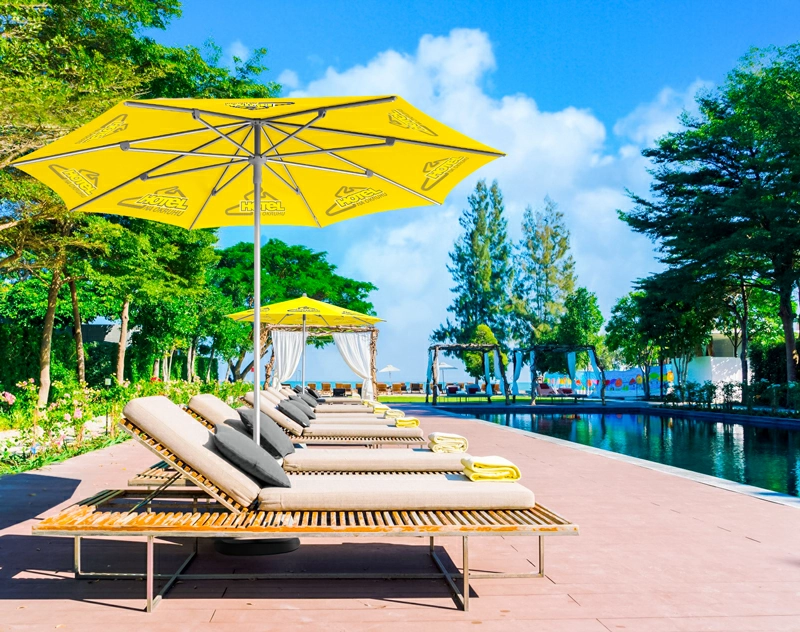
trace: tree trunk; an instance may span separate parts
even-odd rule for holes
[[[80,308],[79,306],[75,281],[71,278],[68,283],[70,291],[73,312],[74,337],[76,348],[76,364],[77,378],[79,383],[86,383],[85,368],[85,355],[82,334]]]
[[[39,391],[37,404],[39,409],[43,409],[47,406],[51,381],[51,366],[52,340],[58,295],[62,284],[61,267],[57,265],[53,268],[52,277],[48,292],[47,306],[39,354],[40,368]]]
[[[152,377],[157,378],[159,377],[160,371],[160,360],[157,356],[154,360],[153,364],[153,368]]]
[[[796,351],[794,329],[794,314],[791,303],[791,293],[792,287],[780,290],[779,295],[780,304],[779,313],[782,323],[785,342],[786,368],[787,370],[787,384],[796,381],[796,362],[795,357]]]
[[[117,383],[122,384],[124,380],[125,357],[127,344],[129,318],[130,298],[126,297],[123,304],[121,313],[120,336],[118,347],[118,354],[116,372]]]
[[[206,373],[206,382],[209,382],[211,379],[211,369],[212,363],[214,359],[215,350],[213,344],[210,349],[207,368]],[[216,371],[217,375],[218,375],[218,370]]]
[[[741,290],[742,302],[741,329],[741,343],[740,356],[742,376],[741,385],[741,397],[743,405],[749,405],[749,378],[748,354],[749,338],[749,301],[746,290],[743,283]]]
[[[651,397],[650,384],[649,377],[651,366],[646,364],[639,368],[643,371],[642,386],[643,384],[644,397],[646,401],[649,401]]]

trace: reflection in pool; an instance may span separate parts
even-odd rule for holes
[[[561,414],[555,415],[505,414],[483,415],[477,417],[496,423],[685,469],[800,497],[800,430],[735,424],[640,414]]]

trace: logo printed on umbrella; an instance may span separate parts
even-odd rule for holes
[[[395,109],[389,112],[389,123],[406,129],[417,131],[430,136],[439,136],[436,133],[400,109]]]
[[[92,171],[69,168],[54,164],[49,167],[52,171],[69,185],[74,190],[82,196],[87,197],[94,193],[97,188],[99,174]]]
[[[382,190],[369,187],[351,187],[343,186],[336,193],[335,203],[326,212],[327,215],[331,216],[351,210],[357,207],[377,200],[388,195]]]
[[[121,114],[77,142],[77,144],[83,144],[105,138],[111,135],[125,130],[128,126],[126,121],[127,117],[127,114]]]
[[[260,207],[260,211],[262,215],[277,216],[284,215],[286,210],[281,200],[277,199],[268,192],[262,189]],[[230,216],[251,215],[254,213],[255,205],[253,200],[254,194],[252,190],[245,195],[245,199],[240,201],[237,205],[229,207],[225,210],[225,214]]]
[[[180,190],[178,187],[171,187],[158,190],[140,197],[129,198],[118,203],[118,206],[122,206],[150,212],[157,213],[180,216],[188,209],[189,200]]]
[[[274,107],[294,105],[294,102],[277,102],[259,101],[257,102],[227,102],[226,106],[237,109],[245,109],[251,111],[267,110]]]
[[[319,313],[319,309],[307,306],[302,306],[296,308],[288,309],[287,312],[292,313]]]
[[[426,163],[422,170],[425,175],[425,179],[421,187],[425,191],[431,190],[434,187],[452,172],[464,163],[468,158],[455,156],[440,160]]]

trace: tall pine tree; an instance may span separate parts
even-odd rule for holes
[[[455,296],[448,311],[454,316],[433,332],[433,339],[439,341],[467,342],[479,324],[484,324],[490,327],[502,344],[505,337],[512,279],[511,256],[511,246],[508,240],[502,193],[496,181],[489,186],[482,179],[468,198],[468,208],[464,210],[459,221],[463,231],[450,254],[451,263],[447,266],[456,285],[451,289]]]
[[[570,235],[564,221],[564,215],[552,199],[545,197],[543,210],[534,211],[530,206],[525,209],[522,226],[522,237],[518,245],[515,260],[512,325],[514,338],[522,345],[549,340],[553,336],[559,320],[564,313],[564,301],[575,289],[575,263],[570,251]]]

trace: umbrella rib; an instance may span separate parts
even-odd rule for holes
[[[278,154],[282,159],[310,155],[314,155],[333,152],[336,151],[348,151],[373,148],[390,147],[395,143],[389,138],[386,142],[367,145],[357,145],[337,147],[327,149],[323,148],[315,150],[312,150]],[[279,158],[273,157],[266,157],[266,160],[276,161]]]
[[[229,114],[194,108],[183,107],[161,104],[148,103],[139,101],[125,101],[124,104],[128,107],[159,110],[181,113],[191,113],[195,111],[205,114],[222,118],[232,119],[240,122],[258,120],[257,118]]]
[[[232,177],[220,187],[212,190],[212,195],[216,196],[218,194],[239,177],[243,173],[245,172],[247,167],[246,166],[240,170],[237,174]]]
[[[382,97],[347,103],[333,104],[311,108],[301,111],[281,114],[271,117],[266,117],[260,120],[267,121],[276,121],[277,119],[296,116],[324,110],[334,110],[358,107],[388,102],[392,102],[396,100],[397,96]]]
[[[146,180],[166,177],[176,175],[182,175],[188,173],[225,167],[229,167],[230,165],[249,161],[244,156],[236,160],[232,160],[226,163],[219,163],[211,165],[196,167],[160,174],[147,175]]]
[[[320,111],[313,119],[304,125],[282,139],[277,143],[273,144],[270,140],[271,148],[267,151],[275,151],[277,154],[277,147],[294,137],[302,131],[310,126],[319,119],[324,117],[323,111]]]
[[[277,162],[281,164],[329,172],[361,177],[369,177],[370,173],[368,169],[363,172],[358,172],[346,170],[301,163],[290,161],[286,161],[278,159],[268,160],[271,162]]]
[[[506,156],[501,152],[471,148],[419,140],[406,139],[394,136],[388,136],[363,132],[351,131],[311,125],[308,129],[336,134],[341,134],[359,137],[377,139],[393,139],[397,142],[426,146],[435,148],[455,150],[467,153],[475,153],[484,155],[499,156]],[[275,121],[274,125],[281,125],[289,127],[299,127],[299,124],[280,121]]]
[[[164,162],[116,186],[104,192],[103,192],[71,209],[70,210],[74,211],[79,209],[106,196],[111,193],[133,182],[138,179],[141,179],[143,175],[146,176],[150,173],[168,165],[180,159],[182,156],[176,156]],[[201,149],[219,141],[221,139],[215,138],[196,147],[196,150]],[[230,158],[230,156],[226,156],[226,158]]]
[[[164,154],[185,157],[217,158],[222,159],[230,159],[233,154],[218,154],[202,153],[195,150],[190,151],[174,150],[158,148],[142,148],[126,146],[120,147],[123,151],[143,153],[147,153]],[[215,142],[222,140],[219,138],[215,138]]]
[[[215,133],[238,148],[240,150],[251,156],[255,154],[234,140],[228,135],[218,130],[217,127],[212,125],[203,119],[201,117],[199,113],[193,113],[193,118],[205,126],[211,131]]]
[[[289,167],[284,164],[283,167],[294,186],[293,190],[299,195],[314,221],[319,228],[322,228],[321,224],[302,191],[290,171]],[[271,140],[265,128],[262,125],[262,130],[267,141],[273,149],[276,146]],[[283,180],[272,168],[269,164],[265,165],[274,173]],[[279,130],[279,133],[285,133]],[[276,154],[281,155],[277,151]]]
[[[308,210],[308,211],[318,228],[322,228],[322,224],[320,224],[318,219],[307,199],[288,167],[283,165],[284,170],[294,186],[292,188],[294,192],[298,194]],[[266,129],[262,126],[261,130],[264,132],[264,136],[272,149],[275,147]],[[268,165],[265,166],[283,181],[283,178],[273,168]],[[285,132],[278,131],[282,134]],[[276,154],[280,155],[276,150]]]
[[[230,164],[223,171],[204,202],[190,226],[192,230],[205,210],[211,199],[211,198],[215,196],[217,192],[217,188],[227,172]],[[251,125],[242,141],[242,145],[246,142],[252,133],[254,128]],[[242,168],[228,183],[230,183],[245,171],[246,171],[246,167]],[[234,155],[234,156],[238,154],[238,149]]]
[[[387,177],[373,171],[367,170],[360,165],[338,155],[332,151],[327,152],[332,156],[356,168],[364,169],[376,177],[429,202],[436,205],[440,205],[441,203],[395,181]],[[311,142],[297,136],[297,140],[315,148],[320,149],[318,146]],[[283,130],[277,129],[270,125],[274,129],[279,132],[286,134]]]
[[[15,166],[19,166],[36,163],[56,158],[61,158],[84,154],[118,147],[126,142],[134,142],[139,143],[191,135],[208,131],[204,128],[200,129],[189,130],[142,138],[130,141],[124,141],[103,145],[96,147],[70,151],[26,160],[22,160],[11,163]],[[243,129],[245,125],[238,123],[229,123],[219,127],[229,127],[238,126],[238,130]]]

